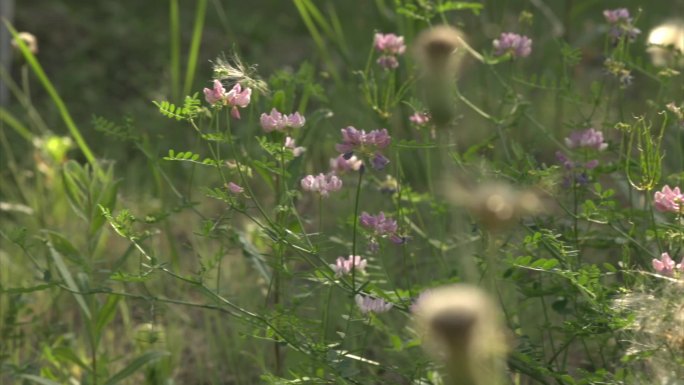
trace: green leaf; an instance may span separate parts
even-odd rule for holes
[[[87,319],[91,319],[91,314],[89,309],[82,295],[78,293],[80,290],[76,284],[63,259],[61,255],[55,248],[49,240],[47,244],[50,251],[50,254],[60,274],[64,280],[67,286],[73,293],[72,293]]]
[[[147,364],[162,357],[169,355],[170,354],[166,352],[156,351],[151,351],[143,354],[138,357],[134,360],[127,366],[123,369],[115,374],[102,385],[113,385],[118,383],[122,380],[136,372],[138,369]]]
[[[79,265],[79,266],[83,266],[84,262],[78,249],[67,239],[60,234],[52,231],[45,231],[51,243],[58,252],[67,258],[72,262]]]
[[[475,15],[479,15],[480,11],[484,8],[484,4],[473,2],[448,1],[447,1],[436,7],[437,12],[441,13],[449,11],[462,10],[471,10]]]
[[[97,317],[95,328],[95,335],[99,337],[102,331],[107,324],[112,321],[116,313],[116,307],[121,297],[114,295],[109,295],[105,303],[99,311]]]

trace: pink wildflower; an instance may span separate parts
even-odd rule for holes
[[[285,116],[274,108],[270,111],[270,114],[262,113],[260,117],[260,122],[263,129],[267,132],[277,131],[281,131],[285,128],[287,124],[287,120]]]
[[[513,57],[525,57],[529,56],[532,50],[532,40],[526,36],[513,33],[501,33],[500,37],[494,40],[493,44],[496,56],[500,56],[510,52]]]
[[[326,174],[321,173],[317,176],[309,175],[305,177],[301,180],[301,186],[306,191],[315,192],[319,193],[323,197],[328,197],[330,192],[339,191],[342,186],[342,180],[333,174]]]
[[[667,252],[663,252],[661,256],[660,260],[654,258],[652,261],[653,268],[660,274],[664,275],[671,276],[676,266],[675,263]],[[681,269],[681,263],[676,267]]]
[[[362,226],[366,227],[373,230],[377,235],[391,234],[396,232],[398,227],[396,221],[390,218],[386,218],[384,212],[381,212],[375,216],[373,216],[364,211],[360,216],[359,220]]]
[[[590,128],[583,131],[574,131],[569,137],[565,138],[565,144],[571,149],[587,147],[585,148],[593,148],[599,151],[605,150],[608,146],[604,141],[603,132]]]
[[[603,10],[603,14],[607,22],[613,24],[617,23],[621,21],[630,21],[630,16],[629,11],[625,8],[619,8],[612,10]]]
[[[284,147],[292,150],[294,156],[297,157],[301,155],[306,149],[303,147],[296,147],[296,143],[294,139],[288,136],[287,138],[286,136]]]
[[[229,182],[227,186],[228,190],[232,193],[235,194],[239,194],[243,192],[245,190],[242,187],[232,182]]]
[[[387,70],[398,68],[399,64],[399,63],[396,57],[391,55],[382,55],[377,59],[376,63],[379,65],[383,68]]]
[[[603,14],[606,20],[611,26],[609,33],[609,35],[613,40],[615,42],[622,37],[626,37],[631,41],[635,40],[637,36],[641,33],[641,30],[632,25],[633,20],[630,16],[629,12],[625,7],[612,10],[604,10]]]
[[[657,191],[654,195],[654,203],[655,207],[658,211],[665,212],[673,212],[678,213],[682,211],[682,207],[681,205],[684,201],[684,196],[681,192],[679,186],[672,189],[667,185],[662,188],[662,191]]]
[[[368,261],[359,256],[354,256],[350,255],[346,260],[344,257],[338,257],[335,264],[329,265],[336,274],[336,277],[340,277],[351,273],[353,269],[361,273],[365,273],[365,269]]]
[[[373,130],[368,133],[364,130],[358,130],[351,126],[349,126],[341,130],[343,141],[344,142],[336,145],[337,150],[342,153],[346,153],[354,150],[360,148],[375,147],[379,149],[382,149],[388,146],[391,140],[386,129],[378,130]]]
[[[231,110],[231,115],[236,119],[240,119],[240,115],[238,107],[243,108],[247,107],[251,100],[251,94],[252,90],[250,88],[246,88],[243,90],[240,84],[236,83],[233,87],[225,96],[225,103],[233,108]]]
[[[298,113],[300,112],[296,112],[293,114],[291,114],[287,116],[287,126],[294,128],[300,128],[304,125],[306,120],[303,116]]]
[[[389,311],[393,306],[392,304],[387,302],[380,298],[373,298],[369,296],[365,296],[358,294],[355,297],[356,303],[360,310],[363,314],[374,313],[381,313]]]
[[[212,89],[204,88],[203,91],[205,96],[205,100],[210,104],[214,105],[218,103],[223,101],[226,95],[225,89],[222,84],[219,80],[214,80],[214,84]]]
[[[406,49],[406,45],[404,43],[404,36],[398,36],[392,33],[386,34],[376,33],[374,37],[374,46],[377,51],[390,55],[400,55],[404,53]]]
[[[265,132],[280,131],[285,131],[286,127],[297,128],[301,128],[305,123],[305,118],[297,112],[293,114],[287,115],[281,113],[274,108],[273,108],[269,114],[263,113],[260,118],[260,123]]]
[[[330,158],[330,165],[332,172],[337,173],[343,173],[349,171],[358,171],[364,163],[354,155],[346,159],[344,155],[340,155],[336,158]]]
[[[408,118],[413,123],[420,126],[426,125],[430,120],[430,116],[428,115],[429,114],[416,112]]]

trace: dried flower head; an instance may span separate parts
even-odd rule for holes
[[[424,350],[435,359],[443,363],[452,377],[452,383],[461,384],[486,385],[497,384],[501,374],[500,371],[507,348],[506,338],[499,309],[484,291],[475,286],[463,284],[456,284],[428,290],[422,294],[411,308],[414,318],[416,330],[421,339]]]
[[[621,318],[634,320],[624,329],[622,340],[629,344],[626,353],[633,365],[639,365],[634,373],[642,373],[641,383],[682,385],[684,377],[684,281],[666,277],[658,277],[664,285],[657,292],[649,291],[627,293],[618,298],[614,303],[616,310],[625,312],[631,316]]]
[[[466,51],[466,44],[464,38],[464,34],[459,30],[453,27],[446,25],[442,25],[422,31],[417,38],[413,50],[416,58],[426,71],[430,73],[434,73],[454,75],[459,69],[464,55]]]
[[[253,65],[249,66],[244,64],[238,55],[235,52],[229,59],[224,56],[218,57],[213,63],[213,68],[214,78],[225,81],[229,84],[237,83],[242,84],[245,88],[250,88],[262,94],[268,94],[268,85],[257,75],[257,66]]]
[[[647,41],[648,46],[647,51],[651,56],[652,63],[656,66],[660,67],[669,66],[675,66],[684,67],[684,20],[675,20],[661,24],[650,31]]]
[[[16,37],[23,42],[27,47],[32,54],[38,54],[38,42],[36,37],[32,34],[28,32],[19,32]],[[16,39],[11,42],[13,48],[18,49],[19,47]]]

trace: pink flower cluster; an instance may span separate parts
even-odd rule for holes
[[[608,10],[604,10],[603,14],[606,20],[611,26],[609,34],[615,43],[622,37],[627,37],[629,41],[634,41],[641,32],[639,29],[633,26],[633,20],[630,16],[629,11],[625,8],[617,8],[619,9]]]
[[[389,145],[391,140],[386,129],[378,130],[373,130],[368,133],[364,130],[359,130],[349,125],[348,127],[341,129],[342,137],[343,142],[336,145],[337,152],[345,153],[360,149],[374,147],[378,149],[383,149]]]
[[[603,133],[593,128],[589,128],[585,130],[573,132],[569,137],[565,138],[565,143],[570,149],[581,148],[592,148],[601,151],[605,150],[608,146],[604,141]]]
[[[670,256],[667,252],[661,253],[661,259],[652,259],[652,264],[655,271],[661,275],[672,276],[675,271],[680,271],[678,272],[684,273],[684,257],[681,263],[677,264],[675,262]]]
[[[361,225],[373,231],[374,236],[380,237],[387,236],[393,243],[398,244],[404,243],[405,239],[397,234],[398,226],[396,221],[385,216],[384,212],[381,212],[375,216],[371,215],[364,211],[359,217],[359,221]],[[375,251],[378,246],[374,238],[371,241],[371,251]]]
[[[339,191],[342,186],[342,180],[332,173],[326,175],[326,174],[321,173],[316,176],[312,175],[308,175],[301,180],[301,185],[304,190],[307,191],[319,193],[323,197],[328,197],[330,192]]]
[[[393,306],[392,304],[387,302],[380,298],[375,298],[358,294],[355,297],[355,301],[360,310],[363,314],[374,313],[381,313],[389,311]]]
[[[406,50],[406,46],[404,43],[404,38],[391,33],[389,34],[376,33],[374,37],[374,48],[382,54],[377,61],[378,64],[385,69],[394,69],[398,67],[399,63],[396,57],[403,54]]]
[[[350,274],[354,269],[359,272],[365,273],[365,269],[367,265],[367,261],[360,256],[354,256],[350,255],[346,260],[344,257],[338,257],[335,264],[331,264],[330,266],[333,271],[335,271],[336,277],[339,277]]]
[[[393,233],[397,231],[397,222],[385,216],[384,212],[380,212],[377,216],[373,216],[364,211],[360,216],[359,221],[363,226],[373,230],[377,235],[389,234]]]
[[[342,143],[338,143],[335,148],[340,152],[344,154],[344,159],[350,159],[354,151],[359,151],[360,153],[369,155],[372,167],[377,170],[382,170],[390,161],[379,151],[390,145],[391,139],[386,129],[377,130],[373,130],[367,133],[365,130],[358,130],[351,126],[341,129],[342,137]]]
[[[684,196],[681,192],[679,186],[672,189],[667,185],[662,188],[662,191],[657,191],[654,195],[654,205],[657,210],[663,212],[667,212],[682,213],[682,203],[684,203]]]
[[[493,44],[495,51],[495,55],[500,56],[509,53],[514,57],[526,57],[530,55],[532,51],[532,40],[526,36],[508,32],[503,32],[499,38],[494,40]]]
[[[269,114],[263,113],[260,118],[260,123],[265,132],[280,131],[284,131],[288,128],[301,128],[305,123],[306,119],[298,112],[287,115],[281,113],[274,108],[273,108]]]
[[[214,80],[214,84],[212,89],[204,88],[203,91],[207,102],[213,105],[226,105],[232,107],[231,114],[235,119],[240,119],[240,115],[238,107],[243,108],[247,107],[251,100],[251,95],[252,91],[249,87],[243,90],[240,84],[236,83],[230,91],[226,93],[225,89],[219,80]]]

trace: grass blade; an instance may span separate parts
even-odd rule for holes
[[[195,21],[186,71],[185,81],[183,89],[183,95],[189,95],[193,84],[193,83],[202,36],[203,28],[206,12],[206,8],[207,0],[198,0],[197,4]]]
[[[141,367],[148,363],[164,356],[168,356],[167,352],[154,351],[150,351],[145,353],[138,357],[122,370],[118,372],[102,385],[113,385],[118,383],[122,380],[134,373]]]

